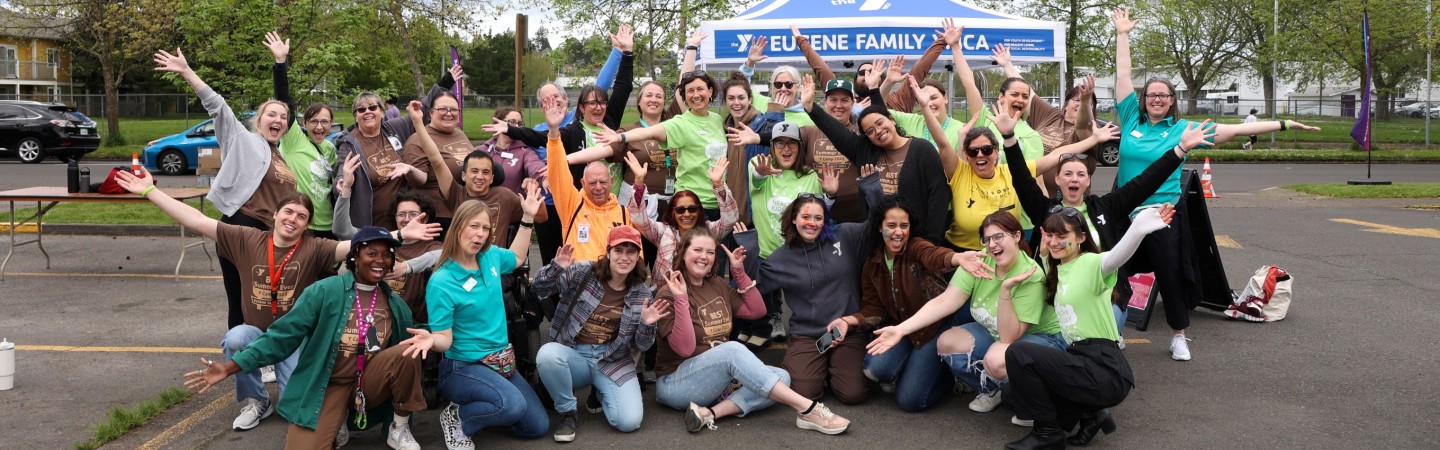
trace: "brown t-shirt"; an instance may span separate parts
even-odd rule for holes
[[[727,155],[729,162],[724,180],[731,192],[737,206],[738,212],[737,223],[751,223],[749,200],[749,188],[748,181],[749,161],[748,152],[745,145],[732,144],[727,145]],[[726,116],[725,127],[736,127],[741,123],[748,125],[758,113],[751,109],[747,115],[738,119],[733,116]]]
[[[390,165],[403,162],[399,150],[392,147],[388,137],[383,134],[372,137],[367,137],[360,133],[356,133],[360,148],[366,161],[368,178],[372,188],[372,225],[388,229],[397,229],[397,224],[390,211],[393,207],[397,193],[405,182],[403,178],[391,180],[387,178],[391,172]]]
[[[295,175],[277,152],[271,149],[271,163],[264,178],[250,198],[240,207],[240,212],[264,223],[268,227],[273,228],[274,214],[279,209],[281,200],[287,196],[297,194],[297,183]]]
[[[356,377],[356,365],[358,361],[358,329],[357,320],[368,315],[373,315],[373,323],[366,335],[366,352],[367,366],[373,363],[374,356],[384,349],[392,331],[392,316],[389,306],[387,294],[377,286],[373,312],[370,308],[372,292],[356,291],[360,298],[360,311],[354,310],[354,298],[342,300],[350,303],[351,312],[346,322],[336,354],[336,360],[331,377],[331,381],[353,381]]]
[[[1032,105],[1028,122],[1031,126],[1042,138],[1044,145],[1044,154],[1049,154],[1056,149],[1082,140],[1075,131],[1075,125],[1064,121],[1064,110],[1055,108],[1045,101],[1034,101]],[[1058,167],[1037,175],[1045,184],[1048,195],[1053,195],[1057,192],[1058,186],[1055,181],[1055,176],[1059,171]],[[1095,146],[1085,151],[1089,156],[1091,168],[1098,162],[1099,147]]]
[[[416,190],[426,196],[436,208],[436,217],[453,218],[452,210],[442,198],[435,171],[423,149],[418,135],[412,135],[405,144],[402,161],[429,174],[427,182]],[[435,143],[442,158],[451,172],[455,185],[461,183],[460,167],[465,157],[475,149],[461,129],[456,129],[449,133],[443,133],[430,126],[424,128]]]
[[[689,309],[695,334],[695,350],[689,357],[698,356],[711,348],[713,343],[719,343],[727,341],[734,315],[743,303],[743,299],[724,279],[717,277],[709,277],[699,286],[688,286]],[[674,326],[674,314],[661,319],[658,325],[660,343],[657,358],[656,374],[664,376],[673,373],[687,358],[681,357],[669,346],[668,337]],[[656,298],[674,299],[668,286],[661,289]]]
[[[910,147],[907,145],[896,151],[884,151],[880,154],[876,164],[880,172],[880,181],[883,193],[886,195],[897,195],[899,187],[899,177],[902,171]]]
[[[821,171],[826,163],[838,167],[841,171],[839,175],[839,186],[834,204],[831,210],[831,217],[837,222],[851,222],[865,220],[861,215],[861,200],[858,187],[859,168],[837,150],[824,133],[814,126],[802,126],[800,130],[801,138],[805,143],[809,165],[817,172]]]
[[[521,220],[523,212],[519,195],[502,186],[491,187],[484,195],[477,197],[471,197],[465,187],[459,183],[451,187],[451,191],[447,201],[452,210],[458,209],[460,205],[469,200],[477,200],[483,202],[487,207],[489,217],[494,228],[491,233],[491,244],[502,247],[510,247],[509,226]],[[464,226],[462,224],[453,224],[452,227]]]
[[[593,344],[602,344],[613,340],[618,332],[621,318],[625,308],[625,297],[628,291],[612,289],[608,283],[604,283],[605,287],[604,296],[581,328],[575,339],[576,343]]]
[[[321,238],[302,238],[299,247],[280,271],[280,278],[276,292],[276,314],[271,314],[271,296],[270,271],[276,265],[280,265],[293,247],[274,247],[274,266],[269,259],[272,232],[241,226],[218,223],[216,244],[219,255],[232,261],[240,273],[242,311],[245,323],[265,331],[276,320],[291,309],[305,288],[328,275],[331,267],[335,261],[336,241]]]
[[[611,146],[616,155],[608,162],[614,162],[625,165],[623,158],[625,153],[633,154],[637,160],[643,163],[648,162],[646,181],[646,193],[665,195],[667,180],[679,163],[671,150],[662,149],[658,142],[654,140],[637,141],[630,141],[624,144],[616,143]],[[643,128],[638,122],[621,128],[622,132]],[[634,185],[634,173],[629,171],[627,166],[625,180]]]
[[[414,315],[416,324],[426,323],[425,292],[431,270],[427,270],[413,273],[398,279],[385,280],[393,291],[403,299]],[[396,251],[395,258],[396,264],[413,259],[431,251],[442,249],[443,243],[435,241],[415,241],[401,245]]]

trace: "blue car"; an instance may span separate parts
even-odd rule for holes
[[[214,135],[213,119],[208,119],[180,133],[150,142],[143,151],[143,164],[151,171],[169,175],[177,175],[194,172],[197,165],[197,148],[218,148],[218,142]],[[345,129],[341,123],[332,124],[331,132],[326,138],[332,142]],[[253,126],[250,118],[254,113],[243,113],[240,118],[248,130]]]

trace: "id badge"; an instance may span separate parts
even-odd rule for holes
[[[469,292],[477,285],[477,281],[473,277],[467,279],[462,286],[465,291]]]
[[[400,153],[403,147],[403,145],[400,141],[397,136],[387,136],[389,142],[392,148],[395,152]]]
[[[1132,130],[1130,134],[1133,137],[1138,139],[1143,137],[1145,135],[1137,130]]]
[[[588,224],[583,224],[578,226],[577,233],[577,242],[582,243],[588,243],[590,239],[590,228]]]
[[[371,332],[367,333],[366,346],[365,352],[372,353],[377,352],[381,350],[380,343],[378,337],[378,333],[371,329]]]

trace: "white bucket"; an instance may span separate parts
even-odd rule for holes
[[[0,341],[0,391],[12,389],[14,384],[15,370],[15,355],[14,344],[7,341]]]

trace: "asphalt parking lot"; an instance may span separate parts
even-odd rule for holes
[[[1300,181],[1330,182],[1363,176],[1363,166],[1266,166],[1217,166],[1217,186],[1225,197],[1208,201],[1216,233],[1226,238],[1221,250],[1230,286],[1237,289],[1261,264],[1279,264],[1295,276],[1295,302],[1286,321],[1268,324],[1241,323],[1198,309],[1190,331],[1194,361],[1180,363],[1168,359],[1168,332],[1159,311],[1147,332],[1126,329],[1127,356],[1137,376],[1137,388],[1114,412],[1121,430],[1098,439],[1095,445],[1116,448],[1434,448],[1440,387],[1433,383],[1440,361],[1428,353],[1440,340],[1431,330],[1439,319],[1440,211],[1405,207],[1439,200],[1324,200],[1270,187]],[[198,367],[198,357],[216,357],[226,323],[219,271],[210,271],[201,253],[192,249],[178,282],[172,276],[179,239],[167,237],[46,236],[52,267],[47,270],[35,247],[20,247],[0,283],[0,335],[18,343],[16,389],[0,392],[0,448],[68,448],[87,439],[111,406],[132,406],[182,382],[182,373]],[[680,413],[651,402],[653,389],[647,391],[646,420],[641,430],[627,435],[611,430],[600,416],[582,413],[578,444],[586,447],[805,448],[995,448],[1026,433],[1009,423],[1008,409],[977,415],[964,407],[970,398],[951,397],[925,413],[900,412],[891,399],[875,390],[865,404],[847,407],[829,399],[833,410],[855,421],[846,435],[826,436],[794,428],[792,413],[777,407],[747,417],[722,419],[717,430],[691,435],[684,432]],[[285,423],[277,415],[250,432],[231,432],[228,425],[240,408],[233,401],[233,382],[194,397],[106,448],[277,448],[283,446]],[[1377,166],[1377,175],[1401,181],[1440,181],[1434,166]],[[555,446],[549,439],[522,441],[488,430],[476,438],[478,447],[530,448]],[[424,448],[442,448],[435,410],[419,414],[413,426]],[[384,448],[382,433],[355,433],[349,448]],[[775,364],[781,353],[772,349],[763,356]],[[1103,169],[1094,184],[1109,185]]]

